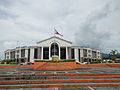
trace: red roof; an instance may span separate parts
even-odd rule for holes
[[[88,47],[78,47],[73,46],[73,47],[70,48],[90,48]]]
[[[14,49],[9,49],[4,52],[11,51],[15,51],[17,49],[26,49],[33,48],[37,48],[39,46],[26,46],[22,47],[17,47]]]
[[[19,48],[24,49],[35,48],[39,47],[37,46],[26,46],[22,47],[16,47],[17,50]]]

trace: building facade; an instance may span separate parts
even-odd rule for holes
[[[72,42],[65,40],[55,36],[54,36],[52,37],[51,37],[47,39],[43,40],[39,42],[37,42],[37,46],[31,46],[17,47],[14,49],[10,49],[5,51],[5,59],[9,59],[13,61],[14,62],[22,63],[23,62],[34,62],[34,60],[51,60],[53,55],[57,55],[59,58],[59,59],[63,60],[62,59],[66,60],[71,59],[75,59],[77,63],[78,62],[90,62],[94,61],[98,59],[101,59],[101,55],[99,50],[94,50],[88,47],[84,47],[72,46]]]

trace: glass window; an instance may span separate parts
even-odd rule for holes
[[[75,57],[74,53],[74,49],[71,49],[71,59],[74,59]]]

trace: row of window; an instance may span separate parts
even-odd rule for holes
[[[10,55],[11,60],[13,58],[15,58],[15,54],[17,53],[16,57],[19,58],[19,54],[17,54],[21,51],[19,50],[15,51],[17,52],[14,51],[5,53],[6,60],[7,59],[8,59]],[[25,49],[22,49],[21,52],[21,57],[25,57]]]
[[[53,46],[55,45],[51,46],[51,53],[50,51],[51,55],[50,53],[51,57],[53,55],[58,55],[59,57],[59,49],[57,45]],[[44,47],[43,50],[43,59],[49,59],[49,47]],[[60,58],[62,59],[66,59],[66,47],[60,47],[60,55],[61,53]],[[91,53],[90,55],[91,50],[88,50],[88,53],[86,49],[83,49],[83,57],[88,57],[86,56],[91,57]],[[38,59],[38,50],[36,47],[34,50],[34,59]],[[74,49],[71,49],[71,59],[74,59],[75,57],[74,53],[75,53]],[[10,56],[11,60],[13,58],[15,58],[15,52],[15,51],[12,52],[10,52]],[[97,58],[97,52],[92,51],[92,56],[93,58]],[[25,49],[22,49],[21,52],[21,57],[25,57]],[[28,59],[30,59],[30,49],[28,49]],[[10,58],[7,56],[9,52],[5,53],[5,55],[6,59]],[[79,51],[78,50],[79,53],[79,57],[80,55],[80,49],[78,49]],[[20,51],[21,50],[17,50],[16,52],[19,53]],[[17,54],[16,57],[19,58],[19,54]],[[98,53],[99,55],[99,52]]]
[[[92,56],[92,58],[97,58],[97,53],[97,52],[93,52],[92,50],[92,55],[89,53],[91,53],[91,50],[88,50],[88,53],[86,49],[83,49],[83,57],[88,57],[86,56],[91,57]],[[72,54],[71,58],[74,59],[74,49],[71,49],[71,56]],[[80,49],[78,49],[78,57],[80,57]],[[98,56],[99,59],[101,57],[99,56]],[[98,54],[100,54],[100,52],[98,52]]]

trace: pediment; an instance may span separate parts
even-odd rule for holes
[[[71,46],[72,44],[73,43],[69,41],[55,36],[51,37],[47,39],[37,42],[38,46],[48,46],[52,43],[54,43],[54,42],[59,44],[61,46]]]

